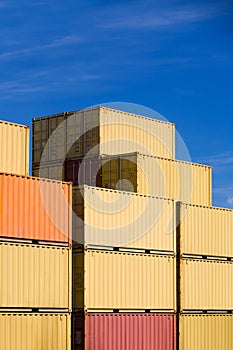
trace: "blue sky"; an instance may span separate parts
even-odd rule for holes
[[[155,110],[176,124],[178,130],[186,144],[193,161],[213,165],[213,199],[215,205],[233,207],[233,34],[233,9],[230,1],[154,1],[150,0],[138,1],[78,1],[41,0],[29,1],[0,0],[0,37],[1,41],[0,56],[1,75],[0,84],[1,119],[30,124],[33,117],[77,109],[112,101],[120,101],[140,104]]]

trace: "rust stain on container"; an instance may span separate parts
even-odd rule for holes
[[[176,343],[175,330],[176,332],[175,316],[170,314],[117,313],[89,313],[85,315],[85,319],[77,314],[74,314],[73,325],[73,349],[76,350],[120,350],[176,350]]]
[[[63,242],[67,244],[71,241],[72,233],[72,187],[70,183],[64,183],[56,181],[46,180],[37,178],[18,176],[6,174],[0,174],[0,236],[4,237],[22,239],[30,239],[40,241],[50,241]]]

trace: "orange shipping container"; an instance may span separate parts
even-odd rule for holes
[[[49,180],[30,177],[19,176],[0,173],[0,236],[13,239],[25,239],[39,241],[49,241],[66,243],[70,242],[72,234],[72,187],[70,183]]]

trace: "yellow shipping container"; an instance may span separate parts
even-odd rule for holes
[[[233,350],[233,315],[221,315],[213,314],[211,315],[180,315],[180,337],[179,342],[180,346],[180,350]]]
[[[74,283],[73,288],[74,295],[73,304],[73,309],[98,310],[115,309],[134,310],[138,310],[142,309],[175,311],[175,258],[171,256],[122,252],[90,250],[85,250],[85,252],[73,252],[73,271],[74,275],[73,279]]]
[[[87,186],[80,188],[73,188],[73,212],[77,214],[73,219],[73,238],[74,242],[88,246],[104,246],[152,250],[170,252],[175,252],[175,244],[176,237],[175,233],[174,210],[174,201],[168,199],[164,199],[136,194],[131,192],[116,191]]]
[[[1,287],[0,292],[0,308],[17,308],[62,309],[71,310],[71,283],[72,279],[71,264],[71,251],[69,248],[53,246],[5,243],[0,243],[0,283]]]
[[[71,346],[71,314],[40,314],[36,313],[32,314],[28,313],[20,313],[16,314],[8,313],[2,313],[0,316],[0,349],[5,350],[70,350]]]
[[[215,207],[195,206],[185,204],[181,204],[180,211],[180,215],[181,219],[180,224],[180,244],[181,254],[194,255],[201,255],[223,257],[233,257],[233,210]]]
[[[28,126],[16,124],[0,120],[0,172],[11,173],[19,175],[29,175],[29,128]]]
[[[80,111],[64,113],[48,117],[36,118],[33,121],[33,164],[35,168],[40,162],[42,157],[43,162],[59,161],[63,162],[65,159],[73,159],[88,155],[116,154],[127,153],[137,151],[143,153],[155,155],[173,159],[175,155],[175,126],[171,123],[124,112],[100,106],[92,108],[86,109]]]
[[[180,286],[181,290],[180,297],[181,311],[189,310],[233,310],[233,261],[230,262],[226,261],[219,261],[199,259],[193,259],[183,258],[181,261],[181,267],[180,272],[181,276],[180,281]]]
[[[170,198],[187,203],[205,205],[211,205],[212,201],[212,171],[211,167],[199,164],[182,161],[150,156],[139,153],[133,153],[119,155],[112,157],[107,156],[103,157],[102,172],[102,177],[101,182],[103,187],[118,189],[127,189],[131,187],[131,191],[137,190],[136,192],[164,198]]]

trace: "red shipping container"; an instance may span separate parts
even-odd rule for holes
[[[0,236],[9,239],[14,239],[40,241],[50,241],[68,244],[71,243],[72,233],[72,184],[53,180],[43,179],[33,177],[21,176],[0,173]]]
[[[73,350],[158,350],[176,350],[176,316],[173,314],[160,314],[126,313],[90,313],[85,315],[85,319],[82,315],[74,314],[73,321]]]

